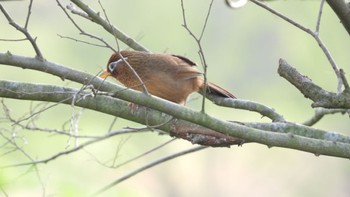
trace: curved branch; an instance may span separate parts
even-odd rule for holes
[[[237,99],[233,99],[227,98],[217,97],[210,95],[206,97],[214,103],[220,106],[229,107],[237,109],[240,109],[252,111],[259,113],[263,116],[265,116],[269,118],[274,122],[280,122],[285,121],[284,117],[273,109],[273,108],[266,106],[262,104],[247,100]]]
[[[311,126],[315,124],[325,116],[325,115],[330,114],[342,113],[346,113],[348,111],[345,109],[328,109],[322,108],[318,108],[315,110],[315,114],[309,119],[302,123],[303,125],[307,126]]]

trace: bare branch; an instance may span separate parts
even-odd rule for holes
[[[104,47],[105,49],[106,45],[95,44],[90,42],[89,42],[73,38],[68,36],[64,36],[59,34],[56,34],[61,38],[72,40],[76,42],[84,43],[84,44],[100,47]]]
[[[27,24],[28,24],[31,11],[30,9],[29,10],[27,16],[26,23],[25,27],[22,27],[15,22],[10,16],[2,5],[0,3],[0,9],[8,21],[11,26],[12,26],[25,35],[26,38],[28,39],[32,46],[35,51],[36,55],[37,58],[42,61],[44,60],[44,58],[37,44],[36,43],[36,38],[33,38],[27,29]],[[32,0],[31,0],[29,8],[30,8],[31,8],[32,4]]]
[[[102,38],[99,37],[92,34],[88,33],[81,28],[70,16],[63,6],[62,5],[59,0],[56,0],[56,1],[58,5],[63,11],[68,18],[79,31],[81,35],[83,35],[97,40],[104,44],[104,47],[111,49],[111,50],[116,52],[118,50],[116,50],[108,43]]]
[[[321,120],[324,116],[329,114],[344,113],[348,111],[349,110],[343,109],[329,109],[321,108],[317,108],[315,111],[315,112],[314,116],[302,123],[303,125],[307,126],[311,126],[315,124]]]
[[[31,13],[32,10],[33,0],[30,0],[28,10],[26,19],[24,27],[24,29],[28,29],[28,26]]]
[[[181,0],[181,5],[183,20],[183,26],[188,32],[195,41],[199,49],[198,53],[200,58],[202,62],[203,69],[204,85],[203,92],[200,93],[203,95],[202,100],[202,110],[201,108],[202,113],[205,113],[205,99],[207,95],[206,93],[207,79],[207,71],[208,65],[205,58],[204,51],[201,44],[201,40],[203,36],[205,29],[207,25],[210,14],[211,9],[214,1],[212,0],[209,6],[204,24],[203,25],[200,36],[198,37],[191,31],[188,25],[186,20],[185,7],[183,1],[184,0]]]
[[[24,38],[20,39],[0,39],[0,41],[8,42],[12,42],[25,41],[27,40],[27,38]]]
[[[286,79],[296,87],[306,98],[310,98],[310,99],[315,102],[311,105],[314,107],[337,108],[346,109],[350,109],[350,93],[345,91],[339,94],[337,93],[328,92],[312,82],[308,77],[301,74],[294,68],[289,65],[285,60],[281,59],[279,65],[278,71],[279,75]]]
[[[92,20],[94,22],[100,25],[108,32],[112,34],[112,35],[120,40],[127,45],[136,50],[143,51],[149,51],[144,47],[142,46],[133,39],[128,36],[109,23],[105,19],[101,18],[100,14],[91,9],[90,7],[81,1],[79,0],[71,0],[74,4],[85,12]]]
[[[191,153],[196,152],[203,149],[208,148],[204,146],[200,146],[191,149],[179,152],[172,155],[167,156],[160,159],[152,162],[141,167],[114,181],[96,192],[93,196],[100,194],[111,188],[124,181],[130,178],[143,171],[160,164],[175,158]]]
[[[220,106],[229,107],[237,109],[247,110],[259,113],[260,114],[264,117],[266,117],[265,116],[269,118],[274,122],[285,121],[284,117],[273,109],[273,108],[267,106],[253,101],[238,99],[217,98],[212,98],[211,95],[208,95],[207,98],[212,101],[216,104]]]
[[[202,29],[201,33],[198,39],[199,40],[201,40],[203,37],[208,21],[212,8],[213,3],[214,1],[212,0],[209,5],[209,7],[207,13]]]
[[[6,137],[2,132],[0,132],[0,136],[2,136],[7,142],[15,147],[15,150],[18,150],[20,152],[27,158],[32,162],[35,160],[24,150],[24,149],[19,146],[13,138],[13,136],[10,138]],[[39,181],[42,188],[43,196],[45,196],[45,194],[46,188],[45,190],[45,185],[42,179],[38,168],[37,165],[34,165],[32,166]]]
[[[14,167],[31,165],[36,164],[44,164],[56,159],[62,156],[71,154],[72,153],[80,150],[87,146],[88,146],[97,142],[99,142],[103,140],[108,139],[113,136],[119,135],[127,133],[131,133],[142,132],[149,130],[148,128],[144,128],[142,129],[123,129],[105,134],[105,135],[95,139],[93,139],[73,148],[59,153],[51,156],[51,157],[45,159],[39,160],[37,160],[31,159],[31,162],[11,165],[0,166],[0,168],[7,168]]]
[[[114,168],[118,168],[132,162],[149,154],[157,150],[158,150],[166,145],[167,145],[172,142],[176,140],[175,138],[170,140],[169,140],[164,143],[161,144],[147,151],[145,151],[145,152],[130,159],[115,166],[114,167]]]
[[[322,14],[323,10],[323,8],[325,0],[321,0],[321,2],[318,16],[315,30],[315,34],[319,34],[321,19]]]

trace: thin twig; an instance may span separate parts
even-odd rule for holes
[[[214,0],[212,0],[210,3],[207,13],[205,21],[200,35],[199,40],[201,40],[204,34],[208,21],[212,8],[212,7]]]
[[[149,150],[128,160],[119,164],[113,168],[118,168],[134,161],[151,153],[157,150],[158,150],[168,144],[176,140],[175,138],[170,140],[169,140]]]
[[[108,132],[111,132],[118,118],[119,117],[114,117],[109,127]]]
[[[25,121],[30,119],[36,115],[37,115],[49,109],[59,105],[59,104],[64,103],[64,102],[72,99],[72,97],[68,98],[67,98],[59,102],[53,104],[43,109],[31,114],[28,116],[17,121],[16,124],[21,123],[19,122]]]
[[[71,0],[72,4],[73,3],[87,14],[92,21],[101,26],[107,31],[113,35],[114,36],[118,37],[118,39],[125,43],[127,45],[136,50],[143,51],[149,51],[149,50],[124,33],[119,30],[115,27],[110,25],[106,20],[101,17],[99,12],[96,12],[90,8],[87,4],[80,0]]]
[[[123,139],[118,142],[117,146],[113,159],[110,160],[112,160],[112,164],[111,165],[107,165],[108,162],[110,162],[110,161],[104,162],[100,161],[99,158],[98,159],[96,155],[95,155],[89,151],[85,149],[83,149],[86,153],[90,155],[94,160],[96,162],[104,167],[109,168],[114,168],[116,161],[119,155],[119,153],[122,147],[128,140],[131,136],[130,135],[125,139]],[[111,150],[111,148],[108,149]]]
[[[20,39],[0,39],[0,41],[8,42],[12,42],[25,41],[27,40],[27,38],[24,38]]]
[[[109,162],[110,161],[105,162],[102,162],[98,160],[96,156],[95,156],[91,153],[86,150],[85,151],[91,156],[100,164],[105,167],[110,168],[116,169],[121,167],[143,157],[147,156],[147,155],[160,149],[166,145],[176,140],[176,138],[174,138],[172,139],[167,141],[149,150],[145,151],[145,152],[130,159],[121,163],[116,165],[115,163],[117,155],[117,153],[116,154],[114,160],[113,158],[113,163],[110,165],[106,165],[107,162]],[[119,144],[116,152],[120,152],[119,151],[120,147],[120,144]]]
[[[120,178],[119,178],[106,186],[96,192],[93,196],[98,195],[113,187],[122,182],[130,178],[143,171],[160,164],[175,158],[191,153],[196,152],[203,149],[208,148],[204,146],[200,146],[191,149],[179,152],[172,155],[167,156],[158,160],[152,162],[141,167],[140,168],[133,171]]]
[[[0,3],[0,9],[1,11],[4,15],[7,20],[8,20],[9,24],[25,35],[25,36],[29,41],[31,44],[36,54],[36,57],[43,62],[44,58],[37,44],[36,43],[36,38],[33,38],[29,32],[28,31],[26,26],[24,28],[17,24],[11,17],[3,7]],[[26,20],[26,25],[29,23],[29,19],[31,11],[29,9],[28,14]],[[31,0],[29,8],[31,8],[32,2],[32,0]]]
[[[34,0],[30,0],[30,1],[27,14],[26,21],[24,27],[26,30],[28,27],[29,21],[32,9],[33,1]]]
[[[322,14],[323,10],[323,8],[325,0],[321,0],[320,9],[319,7],[319,12],[318,16],[315,30],[315,34],[319,35],[317,34],[319,34],[321,19]]]
[[[103,45],[97,44],[81,40],[73,38],[68,36],[64,36],[59,34],[56,35],[59,36],[61,38],[72,40],[76,42],[78,42],[94,46],[101,47],[105,48],[107,46]]]
[[[103,140],[108,139],[113,136],[119,135],[127,133],[132,133],[148,131],[150,129],[146,128],[143,128],[139,129],[123,129],[105,134],[105,135],[95,139],[85,142],[74,148],[61,152],[51,156],[48,158],[40,160],[34,160],[33,158],[31,162],[17,164],[11,165],[5,165],[0,167],[1,168],[10,168],[14,167],[31,165],[36,164],[40,164],[47,163],[60,157],[64,155],[68,155],[74,152],[78,151],[87,146]]]
[[[206,92],[207,86],[207,69],[208,65],[205,58],[204,51],[201,44],[201,40],[205,31],[211,11],[214,0],[212,0],[209,6],[204,24],[203,25],[199,38],[192,32],[188,26],[186,19],[185,9],[183,0],[181,0],[181,5],[183,20],[183,26],[188,32],[191,36],[196,42],[198,46],[199,50],[198,53],[202,63],[203,69],[204,73],[203,71],[204,85],[202,95],[203,95],[202,100],[202,107],[201,112],[204,113],[205,113],[205,106],[206,96],[207,90]]]
[[[15,140],[11,139],[14,137],[9,138],[4,135],[0,132],[0,135],[11,144],[17,149],[15,150],[19,150],[19,152],[20,152],[31,161],[34,162],[34,159],[26,152],[25,151],[25,150],[18,145]],[[37,165],[36,165],[31,166],[33,167],[36,173],[36,175],[39,181],[43,191],[43,194],[44,194],[45,194],[46,188],[45,190],[45,185],[42,179],[38,169]],[[45,196],[45,195],[42,195],[44,196]]]
[[[0,102],[2,105],[3,111],[5,115],[4,119],[6,119],[6,120],[14,125],[18,126],[22,129],[37,131],[39,131],[49,133],[53,133],[61,135],[65,135],[70,137],[77,138],[96,139],[101,137],[102,136],[84,135],[71,135],[68,130],[62,130],[45,128],[41,128],[36,126],[32,126],[27,124],[26,125],[18,123],[21,122],[13,118],[8,107],[7,106],[4,101],[4,99],[1,99]],[[41,112],[44,109],[40,109]],[[68,124],[70,121],[71,120],[68,120]],[[111,129],[108,131],[111,132]],[[1,145],[0,147],[1,149]]]
[[[68,18],[79,31],[81,35],[83,35],[97,40],[101,42],[105,45],[105,47],[110,49],[114,51],[116,51],[111,45],[107,43],[104,39],[89,33],[85,32],[73,19],[68,13],[61,3],[59,2],[61,1],[57,0],[55,1],[59,4],[58,5],[63,11]]]

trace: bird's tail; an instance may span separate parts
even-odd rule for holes
[[[221,87],[217,85],[210,82],[208,82],[206,88],[206,93],[211,95],[215,95],[220,97],[231,98],[236,98],[233,94]],[[200,88],[200,91],[203,91],[204,85]]]

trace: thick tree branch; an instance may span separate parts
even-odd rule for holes
[[[161,129],[171,131],[174,127],[177,121],[183,122],[182,120],[194,123],[236,138],[241,138],[248,142],[255,142],[264,144],[270,147],[276,146],[294,149],[313,153],[317,155],[326,155],[339,157],[350,158],[350,146],[346,136],[344,141],[333,137],[331,141],[311,138],[293,134],[293,132],[297,132],[296,127],[288,130],[283,130],[287,133],[276,133],[253,128],[238,123],[234,123],[220,120],[203,113],[197,112],[181,106],[163,100],[158,98],[153,98],[142,93],[130,90],[119,92],[117,96],[122,99],[129,98],[138,98],[136,99],[129,99],[136,103],[147,105],[151,102],[154,102],[150,105],[178,119],[175,123],[171,120],[168,124],[169,117],[159,112],[154,111],[150,109],[140,107],[140,109],[133,113],[128,109],[128,103],[109,96],[98,95],[95,97],[85,96],[81,99],[75,105],[132,120],[138,122],[145,122],[150,125],[159,125],[158,123],[165,123],[158,127]],[[48,85],[32,84],[4,81],[0,81],[0,96],[10,98],[30,100],[39,100],[55,102],[61,102],[71,104],[72,94],[77,94],[78,90],[71,89]],[[325,132],[323,136],[338,136],[331,133]]]
[[[323,89],[311,81],[308,77],[301,74],[296,69],[291,66],[284,60],[280,59],[278,71],[279,75],[286,79],[296,87],[306,98],[310,98],[313,102],[312,107],[336,108],[346,109],[350,109],[350,94],[348,91],[344,91],[338,94],[337,93],[329,92]]]

